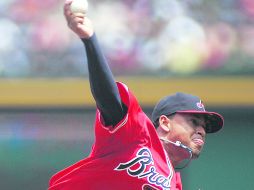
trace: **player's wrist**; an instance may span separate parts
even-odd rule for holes
[[[90,31],[85,33],[81,33],[77,35],[81,38],[80,39],[84,40],[88,40],[93,37],[94,33],[94,31],[92,30]]]

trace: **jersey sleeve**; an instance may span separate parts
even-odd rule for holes
[[[96,121],[95,125],[99,127],[101,127],[110,133],[115,133],[119,128],[123,127],[128,120],[128,116],[129,114],[127,110],[127,112],[123,118],[117,125],[113,126],[114,125],[109,126],[105,126],[103,118],[101,114],[101,113],[97,107],[96,114]],[[129,94],[130,93],[128,88],[125,84],[118,82],[117,81],[117,85],[121,100],[125,105],[128,109],[129,111],[130,99],[130,98],[134,98],[134,96]],[[137,101],[135,101],[137,105]],[[133,97],[130,97],[131,96]]]
[[[115,126],[105,126],[99,110],[97,109],[96,113],[95,130],[95,142],[93,147],[92,154],[100,154],[100,155],[109,153],[113,151],[119,152],[124,148],[129,148],[131,143],[141,144],[145,142],[150,141],[150,130],[155,130],[150,119],[147,116],[142,110],[136,98],[125,84],[118,82],[117,84],[118,88],[121,98],[122,102],[127,106],[127,112],[123,119]]]

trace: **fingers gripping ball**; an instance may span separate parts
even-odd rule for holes
[[[86,14],[88,9],[88,1],[86,0],[73,0],[70,6],[71,12],[74,13],[81,13]]]

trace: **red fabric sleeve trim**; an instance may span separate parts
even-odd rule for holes
[[[128,111],[124,118],[115,126],[105,126],[103,120],[103,119],[99,110],[97,108],[98,117],[99,121],[104,129],[109,131],[109,133],[114,133],[124,126],[127,123],[128,119]],[[123,102],[128,108],[129,111],[129,92],[128,87],[124,84],[120,82],[117,82],[117,84],[121,99]]]

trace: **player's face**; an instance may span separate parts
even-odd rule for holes
[[[185,145],[192,149],[193,153],[193,158],[197,158],[199,155],[204,145],[205,141],[205,137],[206,133],[204,127],[205,129],[205,120],[203,116],[201,115],[193,114],[181,113],[177,113],[170,120],[171,130],[168,137],[171,141],[179,141],[183,143]]]

